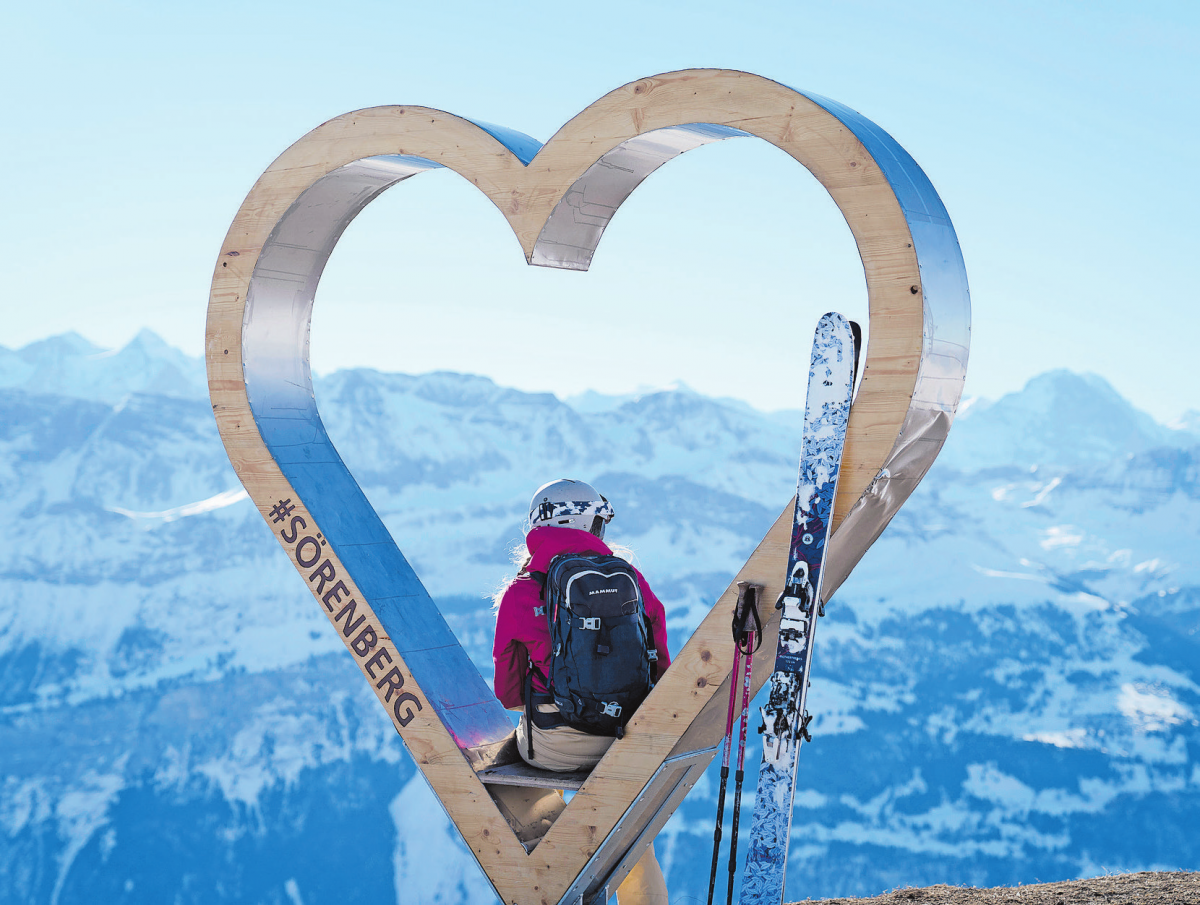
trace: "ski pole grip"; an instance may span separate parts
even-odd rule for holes
[[[732,632],[735,643],[741,643],[746,635],[748,622],[752,619],[756,632],[761,632],[761,624],[758,617],[757,607],[759,598],[764,589],[763,586],[745,581],[738,581],[738,597],[732,621]]]

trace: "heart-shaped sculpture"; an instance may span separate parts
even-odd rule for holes
[[[600,899],[624,877],[709,762],[719,740],[733,659],[727,624],[739,579],[765,585],[769,601],[781,591],[790,531],[790,503],[600,764],[566,806],[550,791],[483,782],[480,774],[514,759],[509,719],[473,666],[329,441],[316,409],[308,363],[308,320],[322,269],[344,228],[379,192],[425,169],[449,166],[481,189],[508,219],[530,263],[584,271],[614,211],[647,175],[686,149],[736,136],[755,135],[788,152],[826,187],[847,220],[864,264],[869,300],[869,346],[850,420],[826,572],[826,598],[838,587],[926,472],[942,446],[961,393],[971,329],[965,271],[952,225],[932,185],[908,154],[877,126],[843,106],[754,75],[726,70],[690,70],[641,79],[606,95],[570,121],[544,146],[527,136],[423,107],[381,107],[347,113],[311,131],[276,160],[252,188],[229,230],[213,277],[205,351],[213,409],[231,462],[258,507],[375,690],[414,759],[504,902],[545,903]],[[516,798],[539,798],[544,822],[521,823]],[[753,677],[756,690],[771,671],[766,657]],[[769,650],[779,621],[764,613]]]

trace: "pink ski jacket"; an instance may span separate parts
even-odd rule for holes
[[[545,616],[536,614],[534,609],[542,606],[539,584],[528,572],[546,572],[552,559],[562,553],[585,553],[612,554],[610,548],[600,539],[585,531],[569,528],[546,526],[532,529],[525,538],[532,559],[504,592],[498,610],[493,655],[495,670],[494,691],[505,708],[520,709],[523,704],[523,686],[530,659],[544,675],[549,672],[550,634]],[[651,590],[643,576],[638,572],[639,583],[657,652],[657,671],[659,678],[670,664],[664,607]],[[535,691],[545,693],[546,689],[535,674],[533,681]]]

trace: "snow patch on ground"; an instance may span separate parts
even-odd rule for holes
[[[156,512],[139,512],[117,507],[107,507],[109,511],[134,519],[144,519],[155,520],[167,523],[186,517],[214,511],[233,505],[250,497],[243,487],[222,492],[200,501]]]
[[[79,785],[66,791],[59,796],[54,808],[60,836],[65,840],[65,845],[59,856],[59,868],[50,899],[51,905],[57,905],[68,872],[76,857],[91,838],[107,821],[107,811],[125,784],[123,769],[129,755],[125,755],[115,764],[112,771],[103,773],[90,769],[82,775]]]
[[[1068,729],[1060,731],[1047,731],[1028,733],[1022,736],[1022,740],[1038,742],[1061,748],[1081,748],[1088,747],[1088,731],[1084,729]]]
[[[41,777],[22,780],[14,776],[5,776],[3,785],[0,789],[0,826],[4,827],[10,837],[14,836],[29,824],[38,824],[50,819],[54,811],[53,800],[48,781]]]
[[[284,883],[285,892],[292,905],[303,905],[303,900],[300,893],[298,884],[294,878],[290,878]]]
[[[1191,718],[1192,714],[1188,708],[1172,698],[1169,690],[1161,686],[1141,686],[1130,683],[1126,683],[1121,686],[1117,702],[1117,708],[1133,726],[1136,732],[1141,733],[1161,731],[1171,726],[1178,725]]]
[[[318,714],[297,713],[288,700],[280,698],[265,702],[255,710],[253,721],[234,735],[227,751],[222,756],[194,764],[193,769],[218,787],[227,801],[245,806],[252,813],[257,813],[261,793],[281,782],[288,786],[295,784],[306,767],[348,760],[351,752],[348,740],[338,732],[335,736]]]

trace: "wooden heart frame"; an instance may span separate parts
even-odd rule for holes
[[[615,209],[647,175],[684,150],[735,136],[754,135],[784,150],[812,173],[830,193],[849,225],[865,268],[870,321],[865,363],[850,419],[826,571],[826,598],[833,593],[924,475],[944,441],[962,390],[971,328],[965,271],[950,218],[925,174],[890,136],[849,108],[754,75],[726,70],[689,70],[633,81],[591,104],[544,144],[512,131],[423,107],[385,106],[347,113],[319,126],[285,151],[255,183],[229,229],[215,269],[208,312],[206,355],[213,411],[232,464],[261,513],[350,650],[413,757],[503,901],[513,903],[598,902],[623,878],[710,761],[721,736],[732,663],[728,621],[739,580],[765,585],[768,602],[780,592],[790,534],[790,502],[596,770],[565,806],[551,790],[486,784],[479,774],[514,759],[510,722],[328,440],[314,401],[308,363],[308,323],[322,269],[346,225],[381,191],[428,168],[449,167],[478,187],[503,212],[531,264],[584,271]],[[779,621],[773,611],[763,613],[769,650]],[[756,691],[771,671],[765,656],[753,676]],[[531,803],[546,819],[523,822]]]

